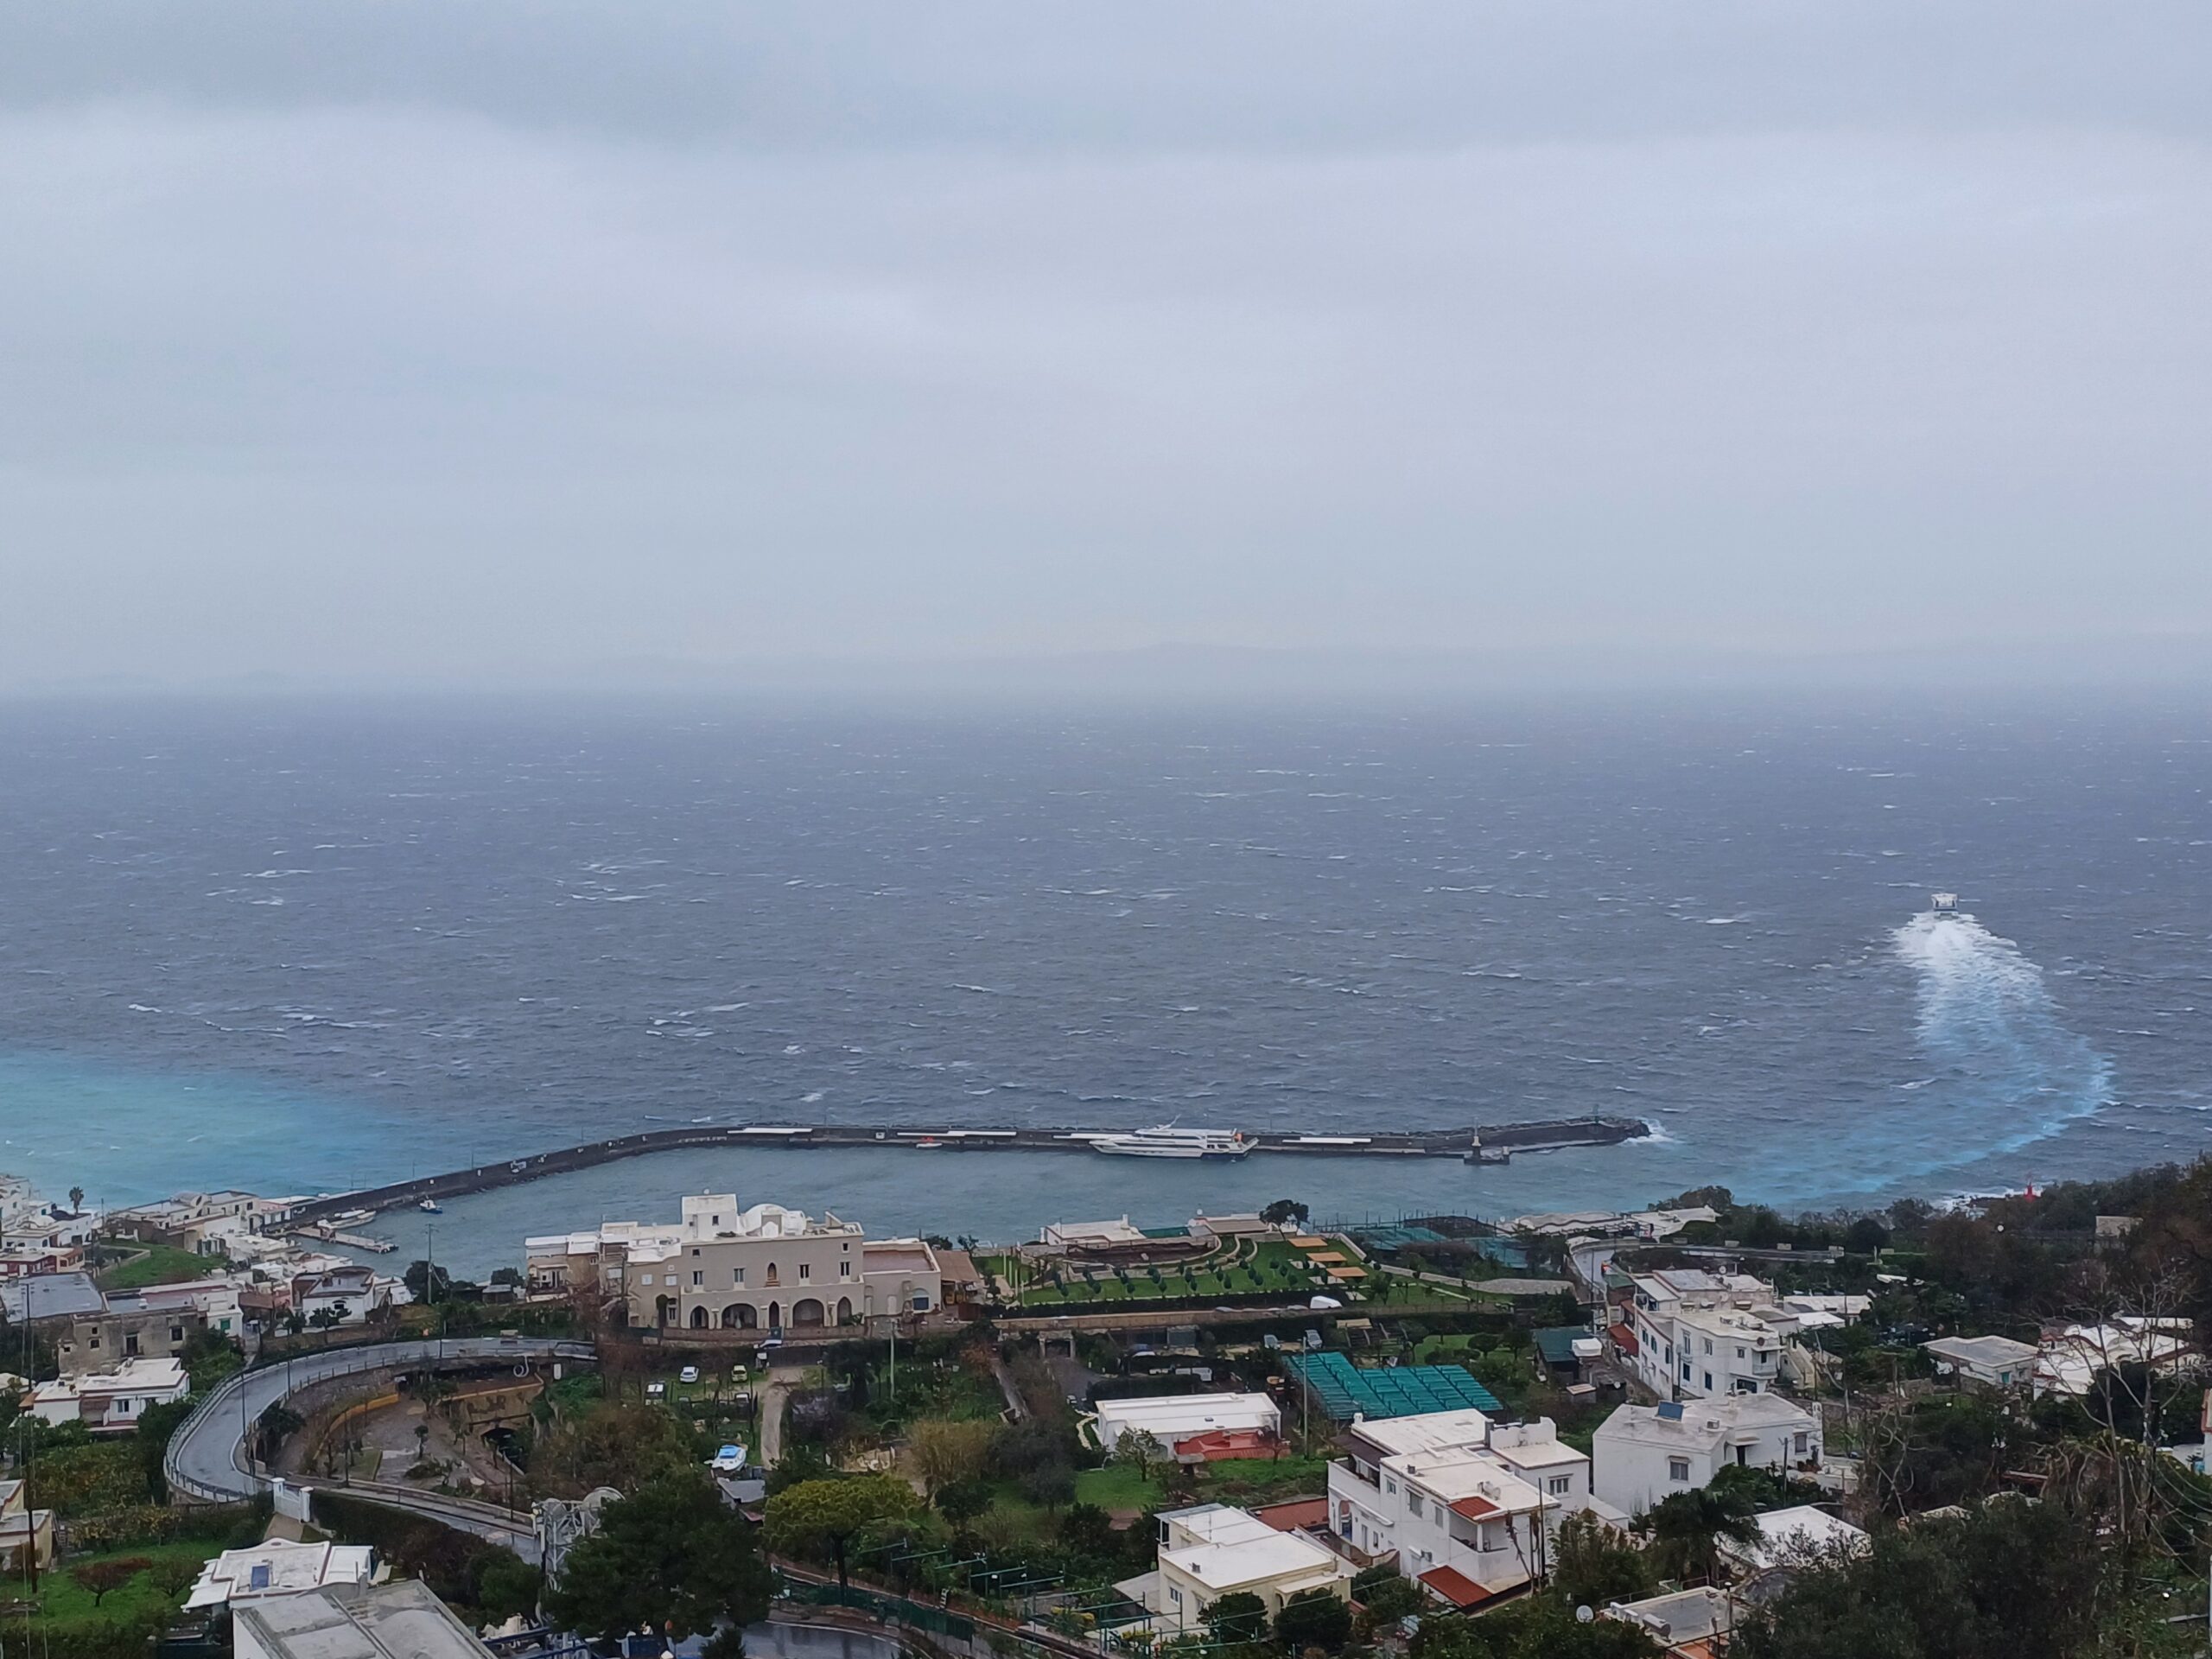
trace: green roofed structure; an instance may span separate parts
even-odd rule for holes
[[[1471,1408],[1493,1413],[1503,1410],[1498,1398],[1461,1366],[1432,1365],[1366,1368],[1355,1366],[1342,1353],[1326,1352],[1284,1356],[1284,1363],[1332,1421],[1349,1421],[1356,1416],[1378,1420]]]

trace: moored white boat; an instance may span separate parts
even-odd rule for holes
[[[1230,1159],[1244,1157],[1255,1145],[1242,1131],[1208,1129],[1181,1129],[1168,1124],[1128,1133],[1092,1136],[1089,1142],[1093,1150],[1110,1155],[1187,1159]]]

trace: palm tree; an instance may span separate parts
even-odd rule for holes
[[[79,1185],[73,1185],[68,1193],[68,1197],[73,1215],[82,1213],[86,1191]]]
[[[1688,1580],[1713,1581],[1719,1573],[1719,1545],[1724,1539],[1746,1544],[1755,1542],[1761,1535],[1751,1499],[1740,1491],[1709,1487],[1674,1493],[1646,1512],[1638,1527],[1651,1540],[1651,1557],[1663,1575]]]

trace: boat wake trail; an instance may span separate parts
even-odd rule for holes
[[[1923,914],[1895,931],[1896,953],[1917,976],[1917,1042],[1937,1074],[1915,1103],[1942,1150],[1918,1173],[1967,1163],[1980,1156],[2012,1152],[2100,1110],[2111,1098],[2112,1062],[2065,1025],[2041,969],[2012,942],[1992,933],[1970,917]]]

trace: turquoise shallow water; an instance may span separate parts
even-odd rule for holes
[[[1525,1160],[1511,1168],[1251,1163],[1226,1175],[1038,1158],[943,1160],[928,1171],[865,1152],[721,1169],[660,1160],[486,1200],[448,1224],[485,1248],[578,1215],[670,1213],[682,1188],[709,1184],[849,1213],[878,1229],[1022,1234],[1053,1215],[1122,1213],[1156,1222],[1293,1192],[1321,1209],[1499,1211],[1638,1203],[1714,1179],[1786,1205],[1822,1205],[2112,1171],[2206,1147],[2212,1070],[2212,714],[2198,702],[1939,703],[1597,704],[1290,713],[800,714],[696,706],[0,704],[0,1166],[116,1203],[225,1183],[276,1192],[348,1186],[690,1120],[1133,1126],[1159,1122],[1340,1130],[1626,1111],[1662,1126],[1660,1146]],[[1923,917],[1930,887],[1959,889],[1980,920],[1937,927]]]

